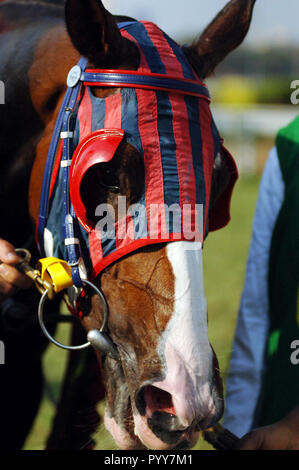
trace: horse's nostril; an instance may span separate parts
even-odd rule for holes
[[[147,417],[149,426],[153,431],[157,435],[161,433],[171,433],[174,441],[180,437],[181,432],[185,430],[186,426],[182,425],[180,419],[176,416],[176,412],[173,403],[171,394],[157,387],[150,385],[148,385],[143,388],[141,396],[142,396],[143,408]]]
[[[171,394],[159,388],[150,385],[145,387],[144,392],[144,398],[146,405],[148,415],[151,416],[154,412],[158,411],[173,415],[175,416],[176,414],[175,408],[174,408]]]
[[[159,411],[175,415],[176,413],[173,405],[172,398],[171,394],[161,389],[151,385],[143,385],[140,389],[136,396],[135,402],[138,410],[141,415],[145,415],[150,418],[155,411]]]
[[[157,387],[151,385],[147,385],[142,387],[137,396],[136,403],[138,410],[142,415],[146,415],[150,429],[154,432],[154,434],[164,441],[172,444],[177,442],[181,436],[182,432],[185,431],[187,427],[183,425],[176,413],[173,403],[171,394]]]

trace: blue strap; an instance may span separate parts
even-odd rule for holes
[[[194,95],[209,99],[210,97],[208,89],[203,85],[199,83],[166,77],[156,77],[151,75],[147,75],[119,73],[104,72],[100,73],[87,72],[83,72],[81,78],[82,81],[90,83],[100,83],[104,85],[108,85],[112,83],[116,86],[120,86],[125,87],[129,85],[133,86],[136,85],[161,89],[168,89],[184,93],[194,94]]]
[[[118,23],[118,28],[121,29],[119,30],[124,29],[132,24],[136,24],[136,21],[129,21],[125,22],[122,22]]]
[[[52,171],[56,153],[58,144],[60,137],[60,132],[65,109],[69,101],[72,91],[71,89],[68,89],[65,95],[56,123],[52,137],[51,141],[44,171],[39,211],[38,232],[39,249],[43,256],[45,255],[44,248],[44,230],[46,225],[46,221],[48,213],[48,198],[49,194]]]
[[[55,126],[50,145],[44,172],[41,195],[39,212],[38,231],[39,248],[42,256],[45,256],[44,245],[44,232],[48,215],[49,203],[49,194],[51,177],[56,155],[58,145],[66,108],[72,108],[75,104],[82,84],[78,83],[75,88],[68,88],[65,95]],[[81,58],[78,64],[84,71],[88,62],[86,58]]]
[[[74,285],[78,287],[82,287],[81,277],[79,271],[80,247],[75,243],[71,243],[70,240],[75,240],[75,231],[74,224],[77,219],[73,217],[73,210],[71,204],[69,190],[69,173],[70,163],[73,153],[73,139],[72,134],[74,130],[73,106],[75,105],[75,96],[79,94],[74,90],[73,96],[70,102],[71,108],[66,108],[63,121],[62,131],[67,133],[68,137],[63,140],[63,151],[62,162],[66,163],[63,168],[63,217],[64,215],[63,232],[64,240],[69,240],[66,246],[67,258],[68,263],[71,269]]]

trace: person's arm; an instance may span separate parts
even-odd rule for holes
[[[32,281],[27,277],[19,272],[14,266],[21,260],[15,251],[14,247],[8,242],[0,238],[0,300],[12,295],[20,288],[26,289],[32,286]]]
[[[280,421],[272,425],[257,429],[243,437],[237,447],[238,450],[299,450],[299,406],[290,413],[290,414]]]
[[[246,272],[246,277],[240,307],[230,363],[230,368],[227,381],[226,404],[224,419],[224,426],[240,437],[252,429],[255,411],[260,391],[264,365],[264,355],[269,325],[268,312],[268,270],[269,254],[273,229],[284,198],[284,187],[276,149],[274,148],[270,153],[261,181],[253,226],[253,230]]]

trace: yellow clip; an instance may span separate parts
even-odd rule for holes
[[[69,287],[73,286],[73,282],[71,274],[71,270],[69,266],[66,261],[57,258],[51,257],[43,258],[38,261],[37,267],[41,274],[41,280],[47,282],[53,286],[55,293],[57,293]]]

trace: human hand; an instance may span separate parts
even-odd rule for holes
[[[237,448],[239,450],[299,450],[299,406],[286,417],[277,423],[265,427],[259,428],[249,433],[242,438]]]
[[[20,260],[20,258],[15,251],[15,248],[8,242],[0,238],[0,300],[3,300],[3,298],[10,296],[16,293],[19,288],[26,289],[32,287],[32,281],[28,277],[21,273],[14,267]]]

